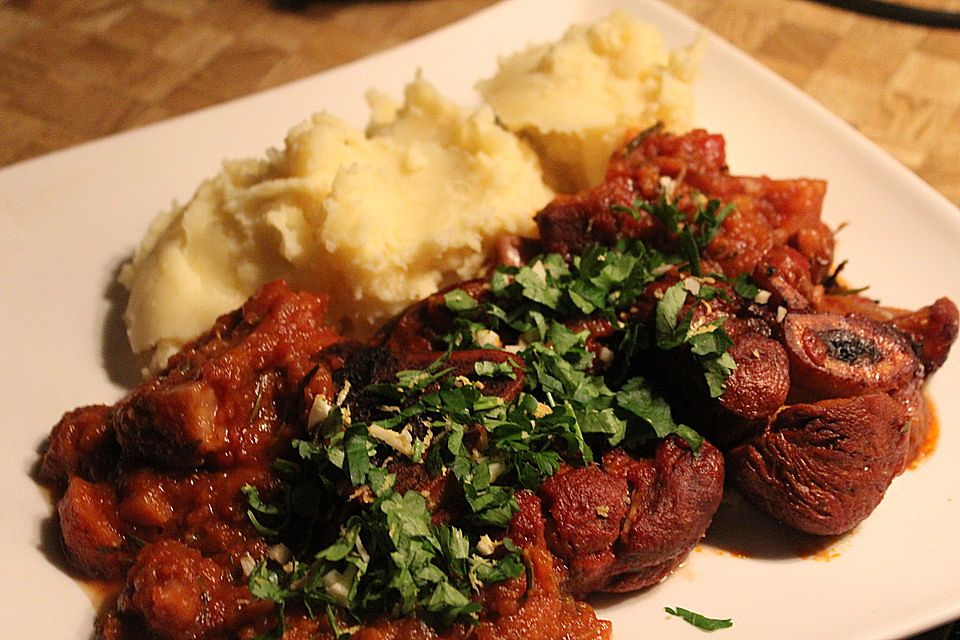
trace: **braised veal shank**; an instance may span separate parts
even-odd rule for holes
[[[641,376],[669,403],[674,418],[707,438],[697,446],[676,434],[606,443],[590,434],[596,457],[555,450],[561,460],[538,487],[510,486],[512,514],[504,527],[484,525],[493,560],[514,548],[525,570],[473,588],[470,598],[481,607],[471,622],[432,623],[419,608],[399,616],[389,610],[359,621],[334,607],[327,616],[297,602],[284,607],[250,592],[251,563],[289,564],[290,547],[277,544],[249,514],[251,487],[264,502],[282,500],[288,490],[275,463],[298,441],[326,442],[315,434],[331,408],[349,412],[355,424],[370,423],[401,411],[364,391],[442,361],[445,370],[422,394],[455,380],[481,389],[480,396],[510,406],[532,387],[521,351],[524,335],[499,335],[448,353],[448,336],[462,318],[450,303],[452,290],[464,309],[496,299],[490,277],[466,282],[412,305],[366,345],[345,339],[323,323],[324,299],[272,282],[171,359],[168,367],[112,407],[97,405],[70,411],[53,430],[43,458],[42,476],[54,488],[65,549],[81,572],[122,584],[118,599],[98,620],[98,633],[107,640],[252,638],[281,630],[283,639],[334,638],[341,627],[366,640],[450,638],[610,638],[610,628],[582,599],[593,593],[634,591],[655,584],[676,569],[707,531],[727,481],[784,524],[814,535],[850,531],[875,509],[889,485],[925,447],[929,419],[921,385],[944,362],[958,331],[958,310],[947,298],[908,313],[841,290],[833,271],[834,233],[819,219],[825,182],[732,176],[726,169],[723,138],[698,130],[679,137],[651,129],[638,135],[613,156],[604,183],[582,193],[560,196],[536,216],[539,239],[504,239],[499,262],[519,266],[536,254],[555,253],[572,263],[596,246],[617,247],[632,240],[672,257],[614,316],[586,311],[561,319],[569,334],[582,336],[590,361],[583,372],[614,389],[631,375]],[[404,432],[376,436],[393,447],[368,453],[393,477],[392,492],[422,496],[434,525],[458,524],[475,509],[455,467],[430,468],[405,446],[432,440],[431,424],[411,421]],[[350,518],[376,498],[372,487],[333,483],[313,510],[315,528],[297,533],[314,550],[333,543]],[[731,343],[720,355],[736,363],[712,380],[693,338],[721,327]],[[490,430],[475,425],[462,436],[474,459],[484,459]],[[684,322],[686,342],[669,343],[657,332]],[[629,361],[620,358],[627,334],[634,345]],[[678,302],[670,317],[664,317],[664,299]],[[479,384],[480,370],[499,372]],[[704,208],[713,198],[728,209]]]

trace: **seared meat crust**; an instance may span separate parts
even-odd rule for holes
[[[596,592],[629,592],[656,584],[675,570],[706,532],[722,496],[724,477],[723,458],[718,450],[706,442],[696,455],[675,435],[658,444],[652,458],[637,458],[618,448],[604,455],[602,466],[563,470],[544,482],[539,491],[547,513],[547,536],[551,550],[569,566],[568,588],[579,597]]]
[[[859,524],[879,503],[898,470],[907,444],[904,428],[908,416],[900,404],[885,394],[873,394],[846,399],[825,400],[814,404],[797,404],[786,407],[771,421],[763,432],[728,452],[728,463],[736,485],[775,517],[796,529],[812,534],[829,535],[844,533]]]

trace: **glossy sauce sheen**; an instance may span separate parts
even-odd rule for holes
[[[910,462],[908,466],[909,470],[917,470],[927,458],[934,454],[936,450],[940,435],[940,422],[937,410],[931,398],[926,394],[924,394],[927,416],[927,431],[921,447],[917,450],[916,454]]]

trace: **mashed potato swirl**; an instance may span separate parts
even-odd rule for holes
[[[377,93],[370,96],[373,115],[365,133],[324,112],[290,130],[284,150],[271,150],[265,159],[226,162],[221,173],[200,185],[192,200],[157,219],[120,279],[131,291],[125,318],[131,345],[136,352],[154,351],[153,367],[161,366],[173,351],[208,327],[218,315],[237,307],[263,283],[282,277],[293,287],[331,294],[327,319],[346,332],[362,336],[386,318],[440,287],[475,275],[492,241],[505,234],[532,234],[532,214],[550,200],[552,193],[543,182],[537,158],[525,144],[497,125],[489,106],[470,112],[441,97],[429,83],[419,77],[407,87],[403,105]]]
[[[531,142],[543,161],[547,182],[560,191],[574,192],[601,182],[611,153],[619,147],[626,132],[661,123],[668,131],[683,132],[691,128],[693,115],[692,84],[698,70],[706,43],[702,38],[684,49],[669,52],[660,33],[655,27],[621,12],[615,12],[594,24],[572,26],[559,41],[532,47],[502,59],[498,74],[478,84],[478,90],[508,128]]]

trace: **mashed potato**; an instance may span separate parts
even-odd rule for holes
[[[478,89],[503,123],[532,143],[543,161],[548,183],[558,190],[572,192],[591,186],[601,180],[610,155],[620,143],[628,130],[647,127],[661,121],[668,130],[686,131],[692,123],[692,81],[698,69],[704,43],[700,40],[683,50],[668,53],[661,35],[654,27],[624,13],[618,12],[590,26],[578,25],[570,28],[559,42],[530,48],[501,60],[499,71],[494,77],[478,84]]]
[[[410,303],[443,286],[476,275],[492,241],[505,234],[533,234],[532,214],[548,202],[553,194],[544,184],[536,157],[526,145],[497,125],[489,107],[469,112],[442,98],[425,80],[418,78],[406,88],[404,105],[379,94],[370,97],[373,114],[367,132],[360,132],[328,114],[319,114],[290,131],[283,151],[270,151],[265,159],[226,162],[220,174],[202,184],[190,202],[158,218],[120,277],[131,293],[125,315],[131,345],[137,353],[155,349],[152,367],[160,366],[177,348],[209,327],[218,315],[237,307],[264,282],[284,277],[293,287],[331,293],[328,320],[345,331],[360,336]]]
[[[535,234],[532,215],[553,197],[550,186],[572,191],[600,181],[611,151],[621,142],[625,132],[661,121],[676,131],[689,127],[691,116],[691,80],[699,63],[699,46],[668,54],[658,30],[620,12],[593,25],[572,27],[560,42],[527,50],[502,61],[500,73],[478,86],[489,105],[472,112],[448,102],[420,77],[407,87],[403,105],[377,93],[369,96],[373,116],[365,133],[328,114],[318,114],[289,132],[284,150],[271,150],[264,159],[225,162],[222,173],[200,185],[191,201],[158,217],[120,278],[131,292],[125,317],[133,350],[153,354],[151,369],[161,366],[174,351],[209,327],[217,316],[241,305],[261,284],[284,277],[292,287],[331,294],[328,320],[347,334],[362,337],[410,303],[452,283],[476,276],[492,243],[503,234]]]

